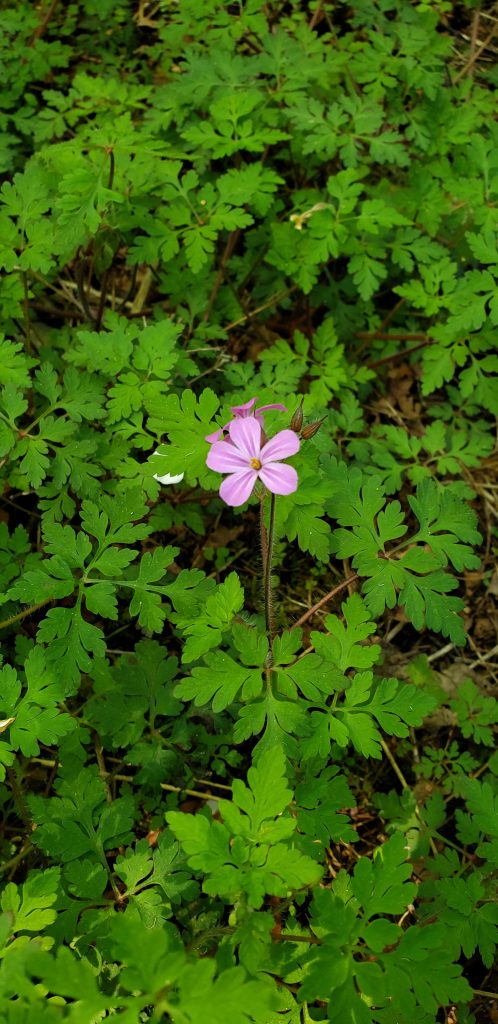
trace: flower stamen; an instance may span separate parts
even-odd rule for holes
[[[294,492],[299,484],[296,469],[282,461],[300,450],[300,443],[297,433],[289,429],[280,431],[271,439],[262,445],[263,434],[261,425],[256,416],[235,417],[228,426],[229,440],[217,440],[212,443],[207,454],[206,463],[209,469],[227,474],[220,487],[220,496],[228,505],[239,507],[249,499],[258,480],[262,482],[264,488],[272,494],[288,495]]]

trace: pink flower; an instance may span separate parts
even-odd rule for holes
[[[286,407],[279,403],[269,404],[259,408],[253,412],[253,408],[258,398],[253,398],[246,403],[239,406],[231,407],[231,411],[235,418],[242,418],[253,417],[264,427],[264,421],[263,412],[274,409],[282,411],[287,411]],[[219,440],[228,429],[229,422],[221,428],[211,434],[206,436],[205,440],[212,444]]]
[[[220,486],[219,495],[228,505],[239,506],[245,503],[250,496],[257,479],[260,479],[267,489],[275,494],[287,495],[295,491],[298,485],[297,471],[291,466],[283,464],[280,460],[296,454],[301,446],[297,433],[288,429],[282,430],[261,447],[262,426],[254,416],[248,415],[234,419],[228,426],[230,440],[217,441],[212,444],[207,456],[207,466],[215,471],[229,474]]]

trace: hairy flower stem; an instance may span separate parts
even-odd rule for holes
[[[269,525],[267,531],[264,520],[264,494],[261,500],[260,505],[261,543],[263,568],[265,613],[266,630],[269,643],[269,649],[270,665],[275,628],[271,580],[273,553],[276,501],[275,495],[271,492],[270,499]]]
[[[53,597],[49,597],[38,603],[25,609],[22,611],[0,622],[0,629],[3,629],[28,616],[52,601]]]
[[[263,572],[263,578],[266,572],[267,548],[267,532],[264,517],[264,508],[266,492],[263,490],[259,496],[260,504],[260,542],[262,562]]]
[[[32,351],[31,332],[31,326],[29,306],[29,291],[28,278],[26,272],[22,272],[21,275],[22,280],[24,297],[23,306],[25,325],[26,349],[29,355]]]

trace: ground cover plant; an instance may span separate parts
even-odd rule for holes
[[[6,1024],[91,1024],[104,1020],[182,1024],[480,1024],[497,1020],[496,973],[498,830],[496,730],[498,306],[498,147],[495,7],[474,2],[215,0],[46,0],[41,4],[1,2],[0,379],[0,807],[0,1008]]]

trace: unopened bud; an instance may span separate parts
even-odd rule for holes
[[[324,416],[322,419],[314,423],[308,425],[302,430],[301,435],[302,440],[308,440],[315,436],[326,419]]]
[[[300,433],[303,423],[303,403],[301,400],[301,403],[294,413],[291,420],[290,425],[290,429],[297,433]]]

